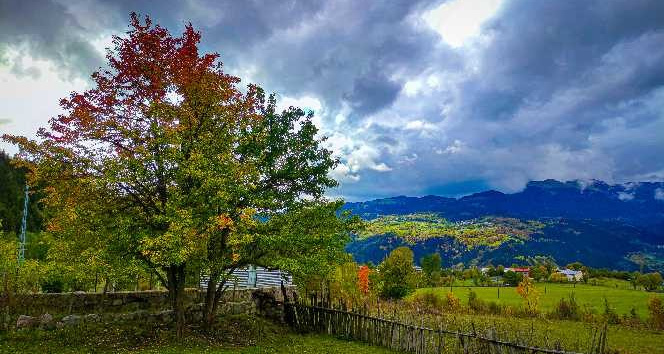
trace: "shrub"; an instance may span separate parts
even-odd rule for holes
[[[554,308],[550,315],[552,317],[557,319],[566,320],[579,320],[581,316],[580,308],[577,302],[573,293],[571,293],[568,298],[561,298]]]
[[[425,291],[417,293],[413,298],[413,302],[419,307],[424,308],[435,311],[439,311],[441,309],[445,306],[445,302],[443,300],[436,292],[429,290],[430,291]]]
[[[610,307],[608,300],[605,296],[604,299],[604,316],[607,322],[611,324],[619,324],[620,322],[620,318],[612,307]]]
[[[646,291],[654,291],[658,289],[661,285],[663,280],[660,273],[655,272],[637,276],[637,283],[643,286]]]
[[[474,311],[478,313],[486,312],[487,308],[486,304],[483,300],[479,299],[478,295],[472,290],[469,291],[468,302],[468,307]]]
[[[446,294],[445,305],[447,309],[454,311],[459,310],[461,307],[461,303],[459,298],[455,296],[453,292],[449,292]]]
[[[523,279],[523,275],[512,271],[507,271],[509,272],[505,272],[503,277],[503,281],[505,285],[515,286],[519,284]]]
[[[648,307],[650,315],[650,322],[653,327],[657,329],[664,330],[664,305],[661,298],[654,296],[649,299]]]
[[[55,278],[50,278],[43,281],[41,287],[42,287],[42,291],[46,293],[62,293],[64,289],[64,285],[61,279]]]
[[[568,282],[567,276],[561,273],[554,273],[550,276],[549,281],[556,283],[564,283]]]

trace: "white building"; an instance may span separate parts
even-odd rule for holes
[[[581,271],[577,271],[568,269],[560,269],[559,268],[558,273],[565,275],[569,281],[573,282],[574,281],[582,281],[583,277],[583,273]]]

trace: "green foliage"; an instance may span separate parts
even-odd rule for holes
[[[421,258],[420,263],[423,271],[428,277],[434,272],[439,272],[441,269],[441,258],[439,253],[433,253]]]
[[[15,160],[13,159],[3,151],[0,151],[0,220],[2,220],[2,230],[11,234],[19,234],[23,211],[24,201],[24,189],[26,181],[26,169],[14,165]],[[27,220],[27,227],[29,231],[36,231],[40,230],[42,221],[42,211],[40,210],[38,202],[39,196],[33,192],[29,202],[29,217]]]
[[[313,113],[294,107],[278,112],[275,95],[268,95],[257,85],[239,86],[240,79],[224,73],[216,54],[199,53],[200,34],[187,25],[181,36],[173,36],[164,28],[133,13],[127,37],[116,37],[108,53],[109,69],[92,74],[93,87],[81,93],[74,93],[60,102],[64,113],[50,121],[50,127],[40,130],[38,142],[19,136],[3,136],[4,140],[19,146],[21,163],[30,169],[30,184],[42,186],[45,194],[44,203],[49,219],[47,227],[55,242],[48,256],[62,265],[87,264],[89,270],[68,284],[69,288],[85,288],[90,281],[85,275],[103,274],[107,284],[121,282],[127,267],[131,273],[147,270],[169,288],[181,332],[185,314],[180,300],[190,269],[203,270],[210,278],[206,310],[209,319],[233,270],[251,264],[281,268],[302,279],[328,273],[344,258],[343,249],[357,220],[346,216],[337,217],[342,201],[330,201],[324,196],[326,189],[338,185],[328,174],[337,164],[313,122]]]
[[[578,262],[574,262],[567,265],[566,268],[572,270],[579,271],[583,269],[584,265],[580,262],[576,261]]]
[[[661,274],[657,272],[652,272],[654,273],[649,273],[637,276],[636,280],[637,284],[643,286],[646,291],[654,291],[660,288],[662,284],[662,278]]]
[[[420,263],[423,272],[426,278],[427,285],[434,286],[440,284],[441,278],[441,258],[439,253],[434,253],[421,258]]]
[[[379,266],[379,272],[382,285],[381,296],[385,298],[395,299],[399,299],[404,297],[413,291],[416,285],[416,277],[413,260],[413,251],[406,247],[399,247],[392,251],[389,255]]]
[[[549,275],[549,273],[546,268],[547,267],[541,266],[532,267],[529,273],[530,276],[537,281],[539,281],[547,279]]]
[[[523,279],[523,275],[520,273],[515,272],[511,271],[508,271],[504,273],[503,278],[503,283],[506,285],[513,286],[517,286]]]
[[[348,308],[352,308],[359,304],[362,296],[358,287],[358,273],[359,265],[354,262],[347,262],[336,267],[331,276],[330,291],[333,298],[341,300]]]
[[[653,296],[649,300],[648,305],[649,315],[649,319],[652,326],[657,329],[664,330],[664,303],[660,297]]]
[[[553,310],[550,314],[551,317],[562,320],[579,320],[581,316],[581,310],[576,300],[574,293],[570,293],[567,298],[563,297],[556,305]]]

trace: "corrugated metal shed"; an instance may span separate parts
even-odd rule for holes
[[[248,267],[239,269],[233,272],[234,282],[238,288],[254,288],[277,287],[281,285],[282,281],[285,286],[289,286],[293,284],[291,275],[286,272],[276,269],[271,270],[266,268],[250,266]],[[205,289],[207,286],[209,280],[207,276],[202,276],[200,286]]]

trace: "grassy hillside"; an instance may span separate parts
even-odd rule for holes
[[[460,263],[483,265],[504,265],[519,264],[529,257],[540,256],[550,256],[562,265],[577,261],[595,268],[606,268],[622,270],[638,270],[639,266],[630,257],[635,254],[643,255],[646,260],[646,270],[664,270],[664,249],[661,245],[662,241],[642,229],[621,222],[596,220],[576,220],[560,218],[544,218],[533,220],[491,216],[465,220],[452,221],[434,213],[417,213],[404,215],[385,215],[367,221],[367,228],[346,248],[359,263],[368,262],[379,263],[392,249],[406,245],[414,251],[416,261],[427,254],[439,253],[443,260],[443,265],[447,267]]]

